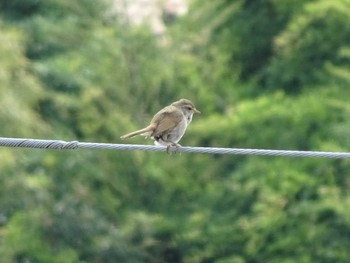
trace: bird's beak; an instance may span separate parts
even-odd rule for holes
[[[195,108],[194,107],[193,111],[198,114],[201,114],[201,112]]]

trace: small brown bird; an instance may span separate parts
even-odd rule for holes
[[[133,137],[137,135],[148,136],[155,140],[155,144],[167,146],[167,151],[169,151],[169,148],[173,146],[177,147],[181,146],[178,143],[184,134],[187,127],[190,123],[192,119],[194,113],[201,113],[195,107],[193,103],[189,100],[185,99],[180,99],[156,113],[148,126],[142,129],[129,133],[125,135],[121,136],[121,139],[125,139]]]

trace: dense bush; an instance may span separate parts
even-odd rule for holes
[[[1,137],[26,137],[120,143],[119,135],[147,124],[152,115],[163,106],[183,96],[192,100],[203,113],[195,118],[182,141],[182,145],[300,150],[349,151],[350,109],[348,105],[350,74],[349,18],[350,6],[347,0],[270,1],[193,1],[188,14],[169,25],[165,36],[160,40],[145,26],[137,27],[127,23],[121,14],[113,15],[108,1],[79,0],[17,1],[4,0],[0,4],[0,104]],[[350,257],[349,161],[309,158],[264,157],[187,154],[167,155],[163,153],[78,150],[61,152],[42,150],[3,148],[0,153],[0,262],[223,262],[348,262]],[[131,143],[145,143],[143,138],[135,138]]]

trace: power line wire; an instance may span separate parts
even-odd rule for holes
[[[75,149],[97,149],[120,150],[132,150],[155,151],[166,151],[167,147],[162,146],[148,145],[119,144],[103,143],[80,142],[76,141],[70,141],[68,142],[60,140],[45,140],[37,139],[15,138],[8,138],[0,137],[0,146],[5,147],[18,147],[29,148],[52,149],[62,150]],[[204,147],[196,147],[182,146],[176,149],[176,152],[198,153],[217,154],[247,155],[277,156],[296,157],[310,157],[333,158],[350,158],[350,152],[332,152],[310,151],[280,150],[256,149],[228,148]]]

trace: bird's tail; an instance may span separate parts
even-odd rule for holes
[[[147,136],[151,136],[154,129],[155,128],[151,125],[148,126],[142,129],[126,134],[120,137],[121,139],[125,139],[133,137],[139,135]]]

